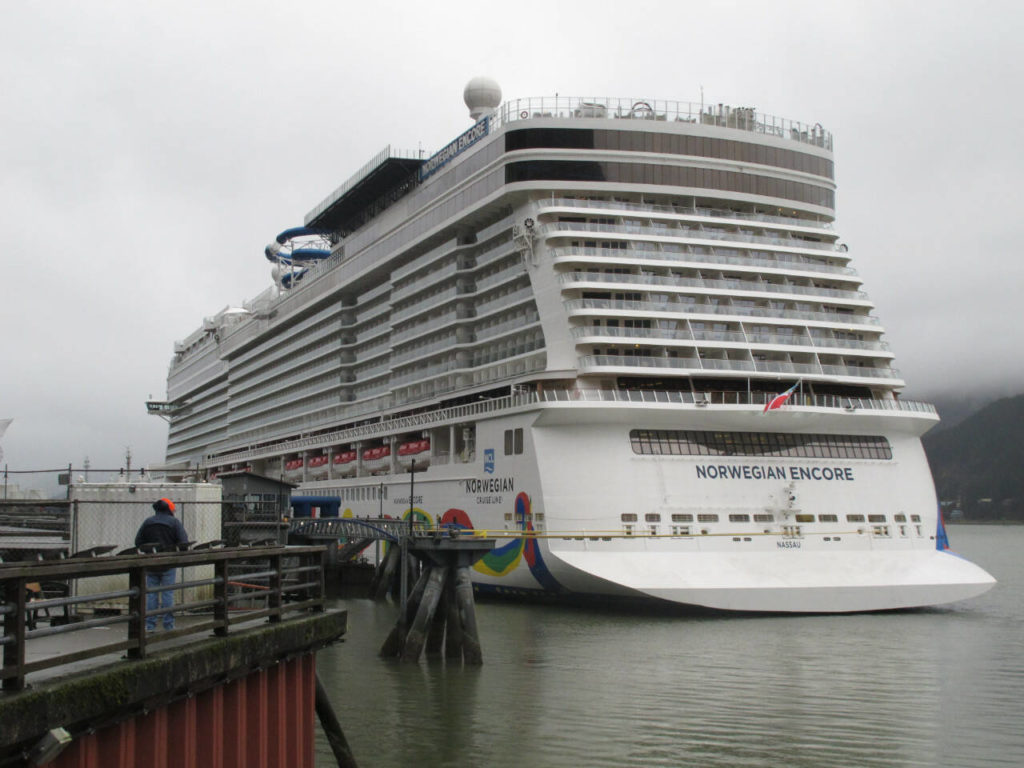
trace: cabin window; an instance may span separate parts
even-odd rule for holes
[[[833,523],[838,522],[838,516],[834,514],[822,514],[818,516],[819,522],[826,523],[826,522]]]
[[[811,514],[797,514],[795,517],[797,523],[811,523],[815,522],[815,515]]]
[[[620,517],[622,522],[635,522],[639,519],[636,513],[622,513]]]
[[[869,514],[868,517],[868,522],[873,523],[886,523],[886,516],[883,514]]]
[[[754,521],[760,523],[770,523],[774,522],[774,517],[772,514],[764,513],[754,514]]]
[[[865,516],[862,514],[846,514],[846,522],[857,523],[861,523],[865,522]]]
[[[698,522],[705,523],[717,523],[719,520],[719,516],[716,514],[698,514]]]
[[[859,459],[892,460],[891,446],[884,436],[803,434],[788,433],[720,432],[685,430],[656,430],[636,429],[630,431],[630,441],[633,452],[640,455],[735,456],[775,457],[780,458]],[[783,467],[756,467],[735,470],[755,479],[785,479],[788,475],[793,479],[852,480],[852,469],[839,465],[793,468],[787,473]],[[701,475],[714,479],[723,476],[728,477],[733,470],[715,465],[697,468]]]
[[[673,513],[672,516],[672,522],[693,522],[693,515],[688,513]]]
[[[656,513],[646,513],[645,516],[645,522],[660,522],[661,519],[661,515]]]
[[[729,514],[729,521],[735,523],[743,523],[750,522],[750,514]]]
[[[510,430],[504,430],[504,455],[517,455],[523,453],[523,428],[517,428]]]

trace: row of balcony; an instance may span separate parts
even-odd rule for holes
[[[542,236],[562,236],[566,233],[597,233],[619,237],[628,236],[679,238],[683,239],[729,241],[782,247],[788,249],[801,249],[827,251],[839,258],[844,258],[845,251],[831,243],[810,241],[797,238],[775,237],[690,227],[660,227],[637,224],[606,224],[563,222],[548,222],[537,227],[537,233]]]
[[[846,326],[859,325],[879,325],[878,318],[870,315],[792,310],[772,308],[701,304],[683,304],[671,302],[664,302],[600,299],[572,299],[562,301],[569,315],[577,315],[586,310],[608,311],[617,313],[624,312],[693,315],[751,317],[785,320],[806,320],[841,324]]]
[[[802,376],[830,376],[897,380],[901,377],[896,369],[864,366],[841,366],[816,363],[797,363],[786,361],[767,361],[701,357],[696,355],[684,357],[662,357],[631,355],[584,355],[579,358],[580,369],[584,372],[592,372],[601,368],[645,368],[668,369],[681,372],[713,370],[771,374],[788,374]]]
[[[620,211],[662,214],[670,214],[674,216],[720,219],[762,223],[780,224],[785,226],[827,230],[831,233],[832,227],[831,222],[800,218],[757,213],[742,213],[731,210],[692,206],[669,205],[624,201],[598,200],[571,198],[541,198],[535,202],[538,212],[543,212],[565,208],[615,212]]]
[[[661,340],[727,343],[749,345],[772,345],[801,346],[825,349],[834,348],[888,353],[891,347],[885,342],[833,338],[819,335],[766,333],[742,331],[738,332],[680,329],[640,328],[585,325],[574,327],[571,332],[575,339],[591,338],[598,339],[603,338],[635,340]]]
[[[796,296],[807,296],[842,299],[864,302],[868,300],[867,292],[825,288],[823,287],[773,283],[750,280],[690,278],[678,276],[667,276],[626,273],[603,273],[574,271],[560,274],[560,281],[563,286],[575,283],[592,283],[613,284],[622,286],[622,290],[627,290],[631,286],[655,286],[671,288],[689,288],[719,290],[734,292],[789,294]]]
[[[550,252],[555,263],[591,262],[597,260],[608,263],[627,264],[650,261],[684,266],[706,264],[718,267],[743,267],[771,269],[781,271],[856,276],[856,269],[829,264],[822,261],[797,254],[780,253],[768,259],[755,256],[740,256],[733,253],[704,253],[663,250],[649,250],[651,243],[643,243],[643,248],[630,247],[621,249],[573,246],[561,246],[552,248]]]

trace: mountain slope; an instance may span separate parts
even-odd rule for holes
[[[968,518],[1016,519],[1024,521],[1024,394],[993,402],[951,428],[926,435],[923,440],[940,499],[956,501]]]

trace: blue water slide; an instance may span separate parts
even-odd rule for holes
[[[302,237],[327,237],[328,233],[323,230],[305,227],[294,227],[283,231],[276,237],[274,242],[265,247],[265,256],[269,261],[289,265],[295,262],[312,261],[322,260],[330,255],[330,249],[307,247],[300,247],[282,251],[282,247],[288,245],[292,240]]]
[[[304,268],[294,272],[290,272],[282,275],[280,279],[282,285],[286,288],[290,288],[301,279],[306,274],[307,270]]]

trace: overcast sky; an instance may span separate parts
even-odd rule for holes
[[[49,2],[5,3],[0,61],[0,208],[4,233],[0,418],[14,418],[3,441],[4,462],[18,470],[66,466],[120,467],[129,446],[135,467],[163,460],[167,425],[145,413],[145,400],[164,397],[172,344],[197,328],[205,316],[259,294],[271,281],[263,247],[281,230],[301,223],[305,214],[384,146],[434,151],[469,125],[461,94],[467,79],[482,73],[499,81],[504,97],[598,95],[692,101],[720,102],[824,126],[835,134],[838,230],[849,247],[908,383],[905,397],[927,399],[955,389],[1016,395],[1024,390],[1022,158],[1024,119],[1024,10],[1015,2],[683,2],[368,2]]]

